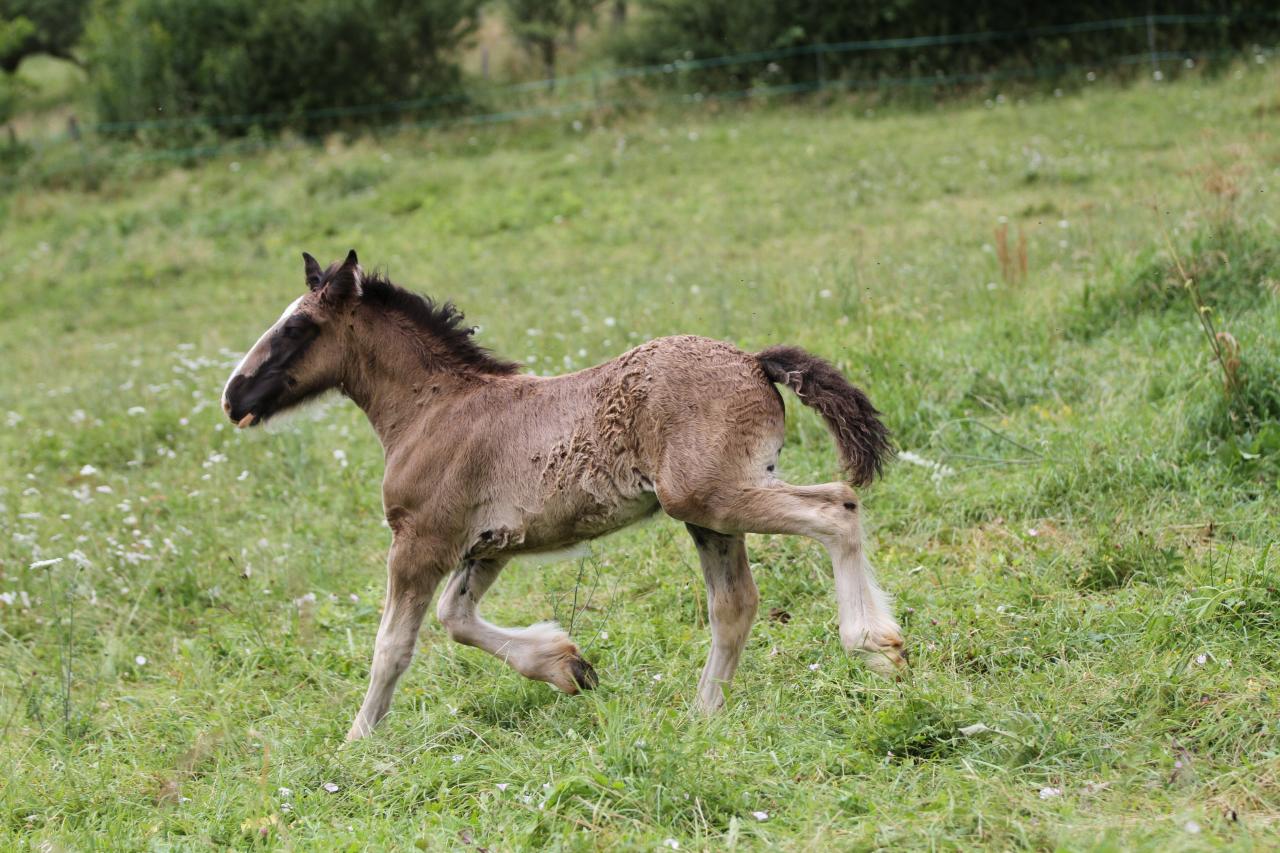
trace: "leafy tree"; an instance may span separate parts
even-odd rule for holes
[[[274,128],[284,124],[310,131],[322,131],[339,124],[385,120],[390,117],[360,111],[363,105],[411,99],[448,99],[459,92],[460,74],[449,53],[474,29],[480,0],[120,0],[99,5],[85,32],[91,84],[101,120],[130,126],[131,120],[149,118],[214,117],[207,126],[224,133],[244,132],[253,124]]]
[[[577,27],[592,18],[601,0],[506,0],[507,19],[515,35],[527,50],[539,57],[548,78],[554,80],[556,72],[556,61],[559,45],[562,38],[572,42]]]
[[[90,0],[0,0],[0,70],[12,73],[26,56],[43,53],[79,63],[73,51],[80,39]]]
[[[34,28],[29,20],[20,17],[12,20],[0,19],[0,55],[7,55],[8,51],[13,50],[15,45],[25,40]],[[12,116],[17,99],[17,84],[11,72],[0,70],[0,124],[7,123]]]

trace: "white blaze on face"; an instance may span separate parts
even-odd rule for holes
[[[290,317],[296,312],[305,296],[300,296],[287,307],[276,322],[264,332],[255,344],[240,361],[233,370],[224,388],[222,396],[222,404],[225,411],[228,407],[226,395],[226,388],[236,376],[252,377],[268,354],[268,342],[275,331]]]

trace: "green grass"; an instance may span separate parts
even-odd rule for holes
[[[1274,849],[1280,812],[1279,430],[1266,378],[1280,370],[1277,73],[1253,67],[1219,78],[998,104],[866,115],[848,103],[651,115],[578,131],[565,124],[339,143],[109,178],[94,190],[18,187],[0,196],[5,285],[0,290],[0,595],[0,721],[0,848],[194,849],[281,845],[302,849],[633,848],[936,849]],[[697,557],[681,526],[665,520],[598,543],[586,564],[511,567],[485,601],[489,619],[514,626],[556,616],[572,628],[603,678],[594,694],[564,698],[475,650],[451,644],[431,619],[389,717],[368,741],[340,746],[363,692],[382,592],[381,454],[360,412],[339,401],[272,433],[229,430],[216,401],[230,364],[302,289],[301,250],[334,259],[352,246],[399,282],[460,303],[488,345],[542,373],[577,369],[656,335],[691,331],[753,347],[792,342],[833,358],[880,405],[902,448],[946,468],[900,462],[864,496],[880,577],[897,598],[914,664],[910,680],[889,684],[847,659],[839,647],[829,563],[813,543],[777,536],[748,540],[763,606],[724,714],[703,720],[689,710],[708,642]],[[1214,321],[1239,342],[1248,399],[1232,405],[1171,261],[1162,233],[1204,281]],[[784,476],[801,483],[835,478],[837,457],[823,426],[790,398]],[[1002,280],[992,234],[1003,221],[1029,247],[1026,281]]]

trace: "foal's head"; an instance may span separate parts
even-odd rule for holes
[[[289,305],[276,323],[269,328],[235,368],[223,391],[222,406],[227,415],[242,428],[259,423],[337,386],[341,379],[345,326],[343,322],[360,298],[362,277],[356,254],[353,249],[343,261],[323,269],[311,255],[303,253],[308,291]]]

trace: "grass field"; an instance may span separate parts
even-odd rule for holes
[[[0,197],[5,282],[0,297],[0,757],[0,848],[41,850],[290,847],[300,849],[757,849],[1273,849],[1280,840],[1280,419],[1280,105],[1278,73],[1255,66],[1218,78],[869,116],[852,103],[651,115],[578,130],[567,124],[334,143],[113,178],[95,190],[15,188]],[[905,455],[864,497],[879,577],[896,596],[914,665],[911,678],[891,684],[846,658],[839,645],[829,563],[807,540],[749,538],[762,609],[724,714],[705,720],[689,710],[708,642],[698,561],[683,528],[667,519],[598,543],[584,562],[509,568],[485,602],[490,620],[515,626],[554,617],[571,627],[603,679],[597,692],[566,698],[475,650],[453,645],[431,618],[389,717],[370,739],[344,749],[340,743],[363,694],[384,584],[379,449],[359,410],[339,399],[272,433],[231,430],[216,402],[229,367],[303,287],[300,251],[334,259],[353,247],[400,283],[458,301],[486,344],[542,373],[576,370],[657,335],[691,331],[753,347],[792,342],[834,359],[879,404]],[[784,477],[798,483],[834,479],[837,456],[822,424],[789,396]],[[1197,318],[1197,297],[1222,338],[1220,360]]]

